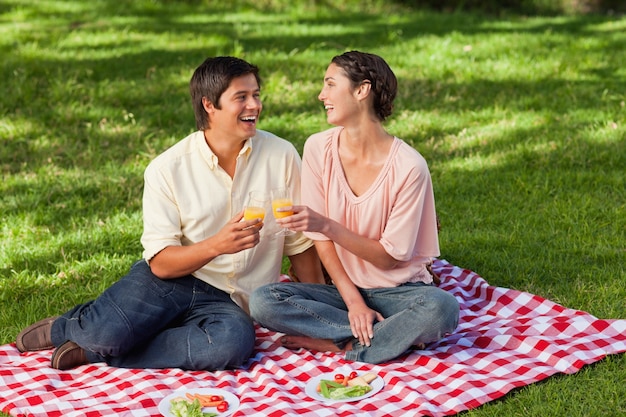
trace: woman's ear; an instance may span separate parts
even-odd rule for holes
[[[371,90],[371,82],[368,80],[364,80],[357,88],[356,93],[358,98],[363,99],[364,99],[368,97]]]

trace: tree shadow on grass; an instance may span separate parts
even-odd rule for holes
[[[15,40],[0,45],[0,50],[6,57],[0,65],[0,76],[8,81],[0,90],[11,102],[2,101],[0,114],[21,124],[19,130],[0,133],[0,164],[5,175],[49,172],[50,166],[85,173],[85,178],[102,175],[103,165],[119,165],[119,175],[129,175],[132,192],[120,196],[120,186],[99,186],[88,181],[77,181],[72,187],[46,180],[34,186],[29,182],[14,181],[2,186],[2,212],[12,216],[31,210],[33,204],[50,204],[50,213],[40,212],[37,223],[66,227],[95,212],[104,216],[121,209],[139,210],[140,170],[152,157],[194,129],[193,115],[186,88],[191,72],[209,55],[238,53],[260,66],[265,79],[281,85],[274,88],[282,93],[264,98],[267,114],[277,118],[293,115],[294,125],[275,125],[274,133],[293,140],[298,148],[311,132],[297,117],[323,122],[316,97],[325,68],[332,57],[346,49],[378,50],[420,38],[518,33],[559,33],[570,43],[591,34],[603,38],[601,54],[607,58],[591,67],[588,80],[571,82],[556,75],[536,82],[478,79],[466,83],[426,79],[410,75],[401,76],[397,109],[424,112],[435,110],[445,115],[484,111],[497,106],[510,112],[529,111],[545,113],[550,123],[531,129],[513,128],[485,144],[478,143],[453,150],[427,145],[427,159],[433,161],[435,184],[441,192],[438,206],[445,215],[446,205],[466,204],[469,212],[463,224],[471,224],[472,208],[516,194],[521,172],[532,172],[525,180],[536,189],[562,175],[551,175],[556,170],[570,172],[573,179],[586,161],[587,169],[604,169],[611,179],[624,164],[624,140],[605,144],[588,143],[582,135],[575,135],[577,146],[589,146],[590,154],[603,160],[583,161],[584,152],[569,161],[562,158],[568,144],[558,142],[554,150],[517,150],[515,146],[527,140],[548,141],[551,130],[576,131],[599,121],[573,117],[562,122],[555,119],[566,113],[584,114],[591,109],[608,107],[601,91],[626,91],[619,57],[625,45],[607,36],[616,28],[594,33],[590,25],[608,21],[600,18],[572,18],[537,22],[531,25],[520,24],[524,19],[511,18],[511,24],[504,24],[500,19],[470,14],[439,14],[417,11],[388,17],[366,12],[307,15],[288,13],[239,13],[196,6],[188,2],[155,3],[103,1],[81,4],[74,12],[59,11],[43,27],[49,34],[23,31]],[[451,175],[438,177],[437,162],[481,155],[486,157],[508,152],[509,156],[500,165],[482,168],[479,173],[446,169]],[[464,129],[463,120],[443,126],[420,127],[406,139],[421,146],[432,137],[434,145]],[[458,262],[470,263],[471,254],[444,231],[447,252]],[[556,194],[544,196],[535,189],[524,201],[537,205],[566,194],[567,184],[550,184]],[[505,232],[506,214],[497,212],[485,219],[476,218],[476,226]],[[289,96],[289,85],[310,85],[311,96],[294,98]],[[490,245],[496,249],[503,239],[494,235],[474,239],[469,245]],[[594,258],[618,263],[624,254],[595,254]],[[126,37],[97,41],[103,32],[127,33]],[[151,44],[152,37],[169,37],[177,45]],[[496,190],[484,190],[484,178],[499,184]],[[548,244],[553,237],[554,229],[548,229],[540,240]],[[514,243],[501,243],[499,254],[506,258],[507,246]],[[45,254],[46,259],[58,260],[58,251]],[[584,195],[568,195],[569,202],[584,199]],[[73,251],[88,253],[88,247],[72,247]],[[590,194],[601,199],[607,196],[591,189]],[[48,53],[29,49],[35,44]],[[609,195],[623,202],[623,194]],[[188,40],[189,45],[180,45],[178,39]],[[453,227],[455,233],[469,233]]]

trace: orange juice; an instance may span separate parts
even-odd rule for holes
[[[281,198],[272,201],[272,205],[273,213],[275,218],[282,218],[290,216],[294,214],[293,211],[282,211],[278,212],[277,209],[284,207],[288,207],[293,205],[292,199],[287,198]]]
[[[258,207],[250,206],[245,208],[243,218],[245,220],[259,219],[263,222],[265,215],[265,209],[262,207]]]

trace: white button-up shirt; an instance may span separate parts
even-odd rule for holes
[[[144,176],[143,216],[144,229],[141,241],[144,248],[143,256],[148,261],[166,247],[191,245],[214,235],[243,208],[248,192],[255,190],[267,192],[268,198],[271,189],[287,185],[291,187],[294,196],[300,196],[300,157],[292,144],[268,132],[257,130],[257,134],[245,142],[238,157],[234,178],[230,177],[218,164],[218,159],[207,144],[202,131],[195,132],[179,142],[154,159],[147,167]],[[289,256],[301,253],[312,246],[312,242],[300,233],[285,237],[273,235],[278,229],[268,206],[260,241],[256,247],[233,254],[222,254],[192,274],[196,277],[230,294],[235,302],[247,311],[249,294],[259,286],[279,279],[283,255]]]

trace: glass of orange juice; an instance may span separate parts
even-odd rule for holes
[[[258,191],[251,191],[248,196],[244,209],[244,213],[243,218],[245,220],[259,219],[263,221],[265,217],[266,209],[268,201],[268,197],[265,193]]]
[[[276,219],[290,216],[294,214],[293,211],[285,211],[283,210],[279,211],[277,210],[285,207],[289,207],[293,206],[293,199],[289,187],[283,187],[271,190],[272,208],[273,214]],[[285,236],[293,234],[294,232],[286,228],[281,228],[281,230],[275,234]]]

